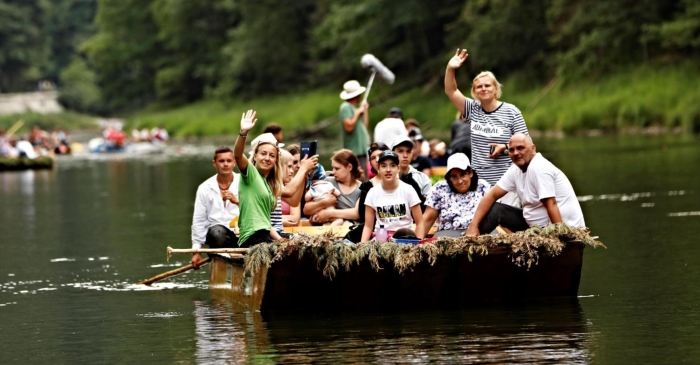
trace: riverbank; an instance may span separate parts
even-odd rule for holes
[[[531,131],[544,131],[548,134],[581,134],[591,130],[595,133],[648,131],[700,132],[700,87],[700,68],[690,64],[675,65],[645,65],[598,79],[580,80],[575,83],[556,79],[547,84],[533,87],[521,78],[516,77],[503,81],[503,100],[520,107]],[[329,126],[321,131],[331,135],[338,135],[337,111],[341,101],[338,97],[338,90],[317,90],[315,91],[253,100],[203,101],[174,109],[159,111],[143,111],[128,117],[129,125],[150,127],[161,124],[176,136],[206,136],[236,133],[241,112],[250,108],[258,110],[258,133],[264,124],[274,122],[281,124],[288,131],[311,128],[324,120]],[[427,137],[444,137],[449,134],[449,127],[455,118],[456,110],[444,95],[441,81],[429,86],[411,89],[394,96],[390,86],[382,85],[372,88],[370,122],[371,126],[383,119],[390,108],[396,106],[403,109],[405,117],[418,119]],[[468,92],[469,77],[461,73],[458,81],[464,93]]]
[[[561,136],[566,135],[597,135],[609,133],[669,133],[700,132],[700,87],[700,70],[696,65],[686,64],[644,65],[597,79],[570,81],[555,79],[546,84],[533,86],[523,76],[515,76],[503,81],[503,100],[519,106],[533,135]],[[174,138],[211,137],[237,134],[241,112],[250,108],[258,110],[258,125],[253,133],[260,133],[265,124],[274,122],[283,126],[288,137],[304,137],[308,135],[336,137],[341,133],[336,113],[341,102],[336,89],[319,89],[311,91],[253,99],[206,100],[176,108],[160,109],[153,107],[128,115],[126,128],[164,126]],[[456,110],[443,93],[441,79],[431,84],[397,93],[396,87],[375,83],[370,96],[370,127],[384,118],[390,108],[396,106],[402,108],[405,117],[418,119],[425,137],[449,139],[450,127],[455,118]],[[0,128],[8,128],[20,118],[26,122],[19,134],[34,124],[48,130],[59,127],[71,130],[96,128],[95,118],[72,112],[57,114],[25,114],[0,117]],[[458,74],[458,81],[463,92],[467,93],[471,75]]]

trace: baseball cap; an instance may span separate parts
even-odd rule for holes
[[[403,135],[398,135],[392,139],[391,146],[392,151],[397,147],[401,145],[404,145],[413,148],[415,145],[413,141],[407,136]]]
[[[390,109],[389,114],[391,116],[396,116],[403,117],[403,114],[401,109],[397,107],[394,107]]]
[[[447,161],[447,165],[446,176],[448,176],[451,170],[455,168],[462,170],[467,170],[470,166],[470,161],[468,157],[463,153],[455,153],[449,157]]]
[[[410,128],[408,132],[408,136],[412,139],[416,141],[423,141],[424,139],[419,128],[415,127],[411,128]]]
[[[399,159],[397,155],[392,151],[386,150],[388,151],[384,151],[379,155],[378,159],[378,163],[381,163],[383,160],[390,159],[396,164],[398,165],[399,163]]]

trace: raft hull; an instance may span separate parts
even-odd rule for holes
[[[380,260],[381,269],[375,272],[368,260],[364,260],[347,271],[341,268],[331,280],[319,269],[315,258],[291,255],[259,271],[252,277],[244,277],[243,260],[234,260],[214,255],[210,271],[210,288],[214,296],[228,298],[250,309],[265,311],[290,310],[342,310],[453,307],[461,307],[487,302],[548,297],[576,297],[581,274],[584,245],[579,243],[568,243],[559,256],[551,257],[540,254],[539,262],[528,270],[513,263],[509,255],[509,250],[491,250],[487,256],[473,255],[471,262],[466,254],[453,257],[439,256],[434,265],[424,261],[407,271],[401,274],[385,261]]]

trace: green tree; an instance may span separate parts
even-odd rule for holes
[[[45,31],[47,19],[50,9],[50,3],[45,0],[26,0],[22,1],[0,0],[0,90],[4,92],[13,91],[27,91],[36,89],[36,82],[42,78],[42,71],[48,65],[49,43]]]
[[[158,99],[179,102],[191,101],[202,97],[206,90],[216,89],[221,79],[221,72],[228,60],[221,50],[228,40],[227,34],[240,20],[234,0],[155,0],[151,7],[154,17],[159,29],[158,38],[163,43],[164,55],[156,75],[155,86]]]
[[[252,95],[294,90],[304,83],[308,68],[307,62],[308,54],[308,31],[310,15],[314,8],[314,0],[283,1],[267,0],[241,0],[237,2],[241,21],[236,27],[230,30],[230,38],[221,51],[226,60],[222,70],[222,79],[216,90],[216,94],[225,95],[237,92]]]
[[[93,22],[97,11],[98,0],[53,0],[50,17],[46,31],[50,41],[51,52],[50,63],[44,77],[54,80],[59,79],[59,75],[63,69],[67,67],[71,64],[78,53],[79,46],[87,39],[95,33],[96,29]]]
[[[561,75],[578,76],[604,73],[614,69],[615,67],[633,62],[644,61],[648,56],[648,50],[643,38],[643,28],[648,25],[659,23],[670,8],[674,6],[672,1],[663,2],[655,0],[580,0],[576,1],[560,0],[553,0],[548,12],[549,26],[551,33],[550,41],[555,51],[555,63]]]
[[[661,24],[653,25],[646,27],[646,38],[655,41],[660,41],[661,45],[666,49],[686,50],[692,52],[697,52],[700,48],[700,1],[694,0],[680,0],[682,9],[673,19]]]
[[[96,82],[95,74],[88,68],[86,63],[80,57],[76,57],[72,63],[66,68],[61,71],[60,80],[63,86],[59,98],[59,102],[68,108],[82,112],[99,113],[101,105],[101,92]]]
[[[319,9],[319,19],[313,33],[314,55],[317,61],[317,76],[326,81],[328,75],[341,79],[346,78],[360,67],[360,57],[366,53],[372,53],[393,71],[416,81],[423,81],[434,73],[446,59],[445,46],[446,25],[452,22],[459,14],[462,2],[451,0],[424,1],[420,0],[376,0],[342,1],[322,0]]]
[[[450,32],[448,36],[452,44],[462,48],[467,48],[470,54],[469,63],[472,72],[478,72],[484,70],[490,70],[499,75],[519,70],[542,71],[548,50],[548,42],[549,33],[546,27],[546,13],[549,0],[480,0],[466,2],[458,19],[453,23],[449,25]]]
[[[97,75],[97,80],[102,89],[104,98],[111,109],[130,109],[142,107],[155,99],[155,77],[163,55],[161,42],[157,39],[158,29],[149,9],[154,0],[100,0],[95,22],[99,31],[84,43],[82,49],[88,56],[90,65]]]

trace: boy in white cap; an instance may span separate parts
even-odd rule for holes
[[[397,136],[392,141],[391,147],[392,151],[398,155],[399,159],[399,175],[401,180],[415,187],[422,201],[424,201],[432,186],[430,178],[425,174],[417,170],[410,165],[412,158],[415,145],[413,141],[407,136]]]
[[[358,158],[362,167],[367,166],[367,158],[365,154],[369,145],[368,123],[369,119],[368,114],[369,103],[363,102],[357,107],[360,102],[360,98],[366,89],[355,80],[349,80],[343,86],[344,90],[340,94],[340,98],[345,100],[340,107],[340,119],[342,127],[343,144],[343,148],[351,150]],[[362,123],[358,122],[362,116]]]

